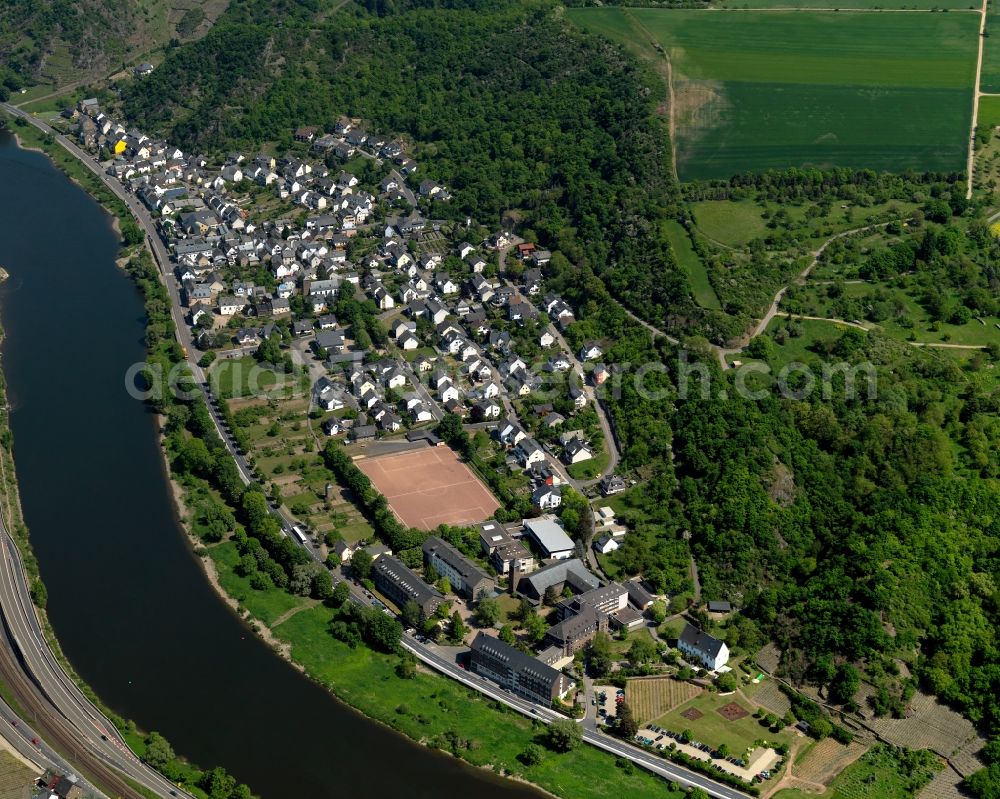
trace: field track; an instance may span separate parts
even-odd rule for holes
[[[622,43],[656,70],[666,85],[673,162],[680,181],[731,177],[742,172],[772,169],[840,166],[901,171],[908,169],[957,172],[967,163],[983,17],[981,11],[953,8],[953,15],[930,14],[930,9],[841,8],[838,12],[826,11],[827,6],[798,9],[758,2],[754,9],[576,8],[566,13],[581,26]]]

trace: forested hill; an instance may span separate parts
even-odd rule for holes
[[[102,77],[122,67],[124,61],[136,58],[168,43],[171,39],[185,40],[204,33],[225,6],[224,0],[185,0],[181,2],[122,0],[3,0],[0,4],[0,94],[38,82],[51,82],[61,85]]]
[[[456,7],[418,7],[380,3],[370,12],[350,3],[333,13],[334,1],[236,2],[205,39],[177,50],[149,77],[125,96],[128,115],[144,128],[166,132],[187,149],[217,151],[290,139],[291,131],[302,123],[329,126],[343,113],[368,120],[384,132],[404,135],[412,141],[423,174],[446,183],[455,195],[448,211],[497,227],[504,211],[512,211],[548,245],[565,253],[574,263],[593,263],[619,298],[650,313],[689,302],[685,279],[676,272],[669,249],[661,240],[657,221],[675,198],[666,123],[653,113],[664,89],[615,48],[564,21],[558,8],[546,0],[511,3],[453,3]]]

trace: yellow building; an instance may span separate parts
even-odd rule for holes
[[[118,140],[113,146],[113,151],[115,155],[120,155],[124,152],[126,148],[126,144],[124,140]]]

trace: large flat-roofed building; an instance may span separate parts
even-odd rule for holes
[[[481,631],[472,643],[470,668],[472,672],[484,677],[530,701],[547,705],[562,697],[573,687],[573,683],[561,672]]]
[[[444,600],[443,595],[433,587],[428,585],[415,573],[397,559],[388,555],[384,555],[375,561],[372,570],[372,577],[377,589],[401,608],[407,601],[414,600],[426,617],[430,617]]]
[[[550,516],[523,520],[524,533],[538,548],[544,559],[568,559],[574,556],[575,546],[573,540],[567,535],[562,527]]]
[[[527,574],[534,571],[537,566],[533,554],[522,544],[513,538],[498,522],[490,521],[479,524],[480,544],[483,552],[488,556],[490,563],[497,572],[502,575],[508,575],[513,568],[520,574]]]
[[[455,591],[474,601],[482,592],[491,593],[495,587],[495,581],[490,575],[465,556],[451,544],[436,536],[431,536],[422,544],[424,564],[431,567],[440,575],[447,578]]]
[[[589,572],[579,559],[573,559],[559,561],[520,578],[516,587],[519,592],[530,599],[541,600],[547,588],[551,586],[559,593],[566,585],[580,594],[600,587],[600,582],[596,576]]]

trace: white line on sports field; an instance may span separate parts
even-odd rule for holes
[[[979,105],[981,94],[981,74],[984,51],[985,30],[986,26],[988,0],[983,0],[980,12],[981,17],[978,35],[978,52],[974,87],[971,126],[968,142],[967,169],[967,199],[971,199],[973,191],[974,161],[974,154]]]

